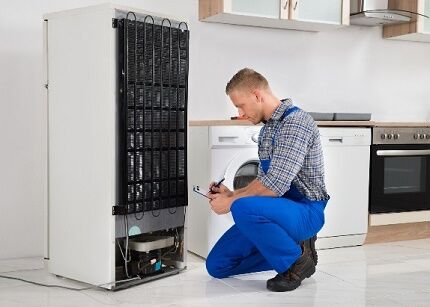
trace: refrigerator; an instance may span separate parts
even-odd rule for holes
[[[45,263],[50,273],[103,288],[116,290],[178,273],[186,268],[187,156],[188,126],[187,116],[189,49],[189,31],[187,23],[177,18],[143,10],[110,4],[105,4],[53,13],[44,15],[44,59],[47,123],[47,155],[45,223]]]

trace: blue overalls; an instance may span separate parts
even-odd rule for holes
[[[299,243],[315,235],[324,225],[324,209],[328,201],[313,201],[308,199],[299,192],[292,183],[290,188],[282,197],[254,196],[240,198],[234,201],[231,207],[231,213],[235,223],[218,241],[208,255],[206,265],[208,273],[215,278],[223,278],[240,274],[270,270],[274,270],[280,273],[287,271],[301,255],[302,251]],[[264,173],[268,172],[271,160],[260,160],[261,166]],[[298,109],[297,107],[291,107],[285,111],[281,118],[282,119]],[[275,131],[272,143],[273,144],[278,131]]]

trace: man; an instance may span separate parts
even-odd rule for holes
[[[291,99],[279,100],[272,92],[266,79],[260,73],[248,68],[244,68],[235,74],[226,86],[226,93],[238,109],[239,113],[254,124],[264,123],[259,135],[258,150],[260,165],[257,177],[246,187],[233,192],[223,185],[217,187],[211,182],[209,195],[212,210],[218,214],[225,214],[231,211],[235,223],[219,240],[208,255],[206,266],[209,274],[216,278],[223,278],[234,275],[275,269],[278,274],[267,282],[267,288],[272,291],[290,291],[298,287],[303,279],[311,276],[315,271],[317,256],[314,245],[317,233],[324,225],[324,209],[329,199],[324,182],[323,157],[318,129],[310,114],[292,105]]]

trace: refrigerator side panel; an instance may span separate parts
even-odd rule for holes
[[[44,114],[43,123],[45,123],[43,136],[42,140],[43,148],[45,148],[44,154],[43,156],[47,159],[41,162],[45,165],[44,171],[42,175],[43,185],[43,191],[44,221],[44,259],[47,260],[49,259],[49,222],[48,215],[49,217],[48,196],[48,145],[47,141],[48,137],[48,124],[47,120],[48,108],[49,103],[48,100],[48,86],[49,82],[48,73],[48,38],[47,40],[48,32],[48,21],[44,19],[43,24],[43,79],[45,83],[44,85],[46,90],[44,93],[44,99],[45,103],[44,105],[46,112],[42,113]]]
[[[54,274],[96,285],[107,283],[114,281],[114,255],[115,251],[114,230],[114,218],[112,214],[112,207],[115,203],[115,96],[114,35],[115,31],[112,27],[112,10],[107,8],[71,14],[48,17],[49,31],[47,36],[49,49],[48,59],[49,91],[48,121],[49,163],[48,175],[49,241],[49,271]]]

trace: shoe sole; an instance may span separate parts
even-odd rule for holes
[[[294,284],[289,287],[279,287],[275,285],[267,285],[267,289],[274,292],[285,292],[294,290],[300,286],[302,280],[300,280],[295,284]],[[315,266],[313,266],[306,271],[303,276],[305,276],[303,279],[311,277],[315,272]]]
[[[285,292],[294,290],[300,286],[301,284],[301,282],[297,282],[299,283],[295,284],[288,288],[283,287],[283,288],[278,287],[274,286],[276,287],[269,287],[268,285],[267,289],[273,292]]]

